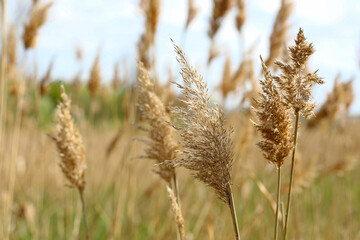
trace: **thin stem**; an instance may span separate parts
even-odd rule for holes
[[[277,201],[276,210],[275,225],[275,229],[274,240],[277,240],[278,236],[278,219],[280,203],[280,193],[281,177],[281,167],[278,167],[278,177],[277,194]]]
[[[232,192],[231,185],[229,182],[227,186],[228,187],[229,199],[230,213],[231,211],[232,220],[234,228],[236,239],[236,240],[240,240],[240,235],[238,225],[236,213],[236,209],[235,208],[233,196]]]
[[[173,189],[175,193],[176,199],[176,201],[180,210],[181,210],[180,202],[180,198],[178,188],[177,180],[176,176],[176,172],[174,172],[173,177]],[[177,238],[180,240],[184,240],[182,238],[181,230],[178,228]]]
[[[178,188],[178,184],[176,174],[176,172],[174,172],[173,178],[174,190],[177,200],[177,202],[180,209],[180,196]]]
[[[292,156],[291,170],[290,181],[288,196],[286,213],[285,216],[285,225],[283,239],[284,240],[286,239],[286,236],[288,224],[288,218],[290,210],[291,199],[291,195],[293,182],[294,175],[295,161],[295,156],[297,140],[298,127],[299,117],[299,112],[298,109],[295,113],[296,117],[295,123],[294,144]]]
[[[89,233],[87,221],[86,214],[86,209],[85,202],[83,194],[84,191],[80,189],[78,189],[79,191],[80,196],[81,200],[82,208],[83,218],[84,224],[86,235],[86,240],[87,240],[91,239],[89,237]]]

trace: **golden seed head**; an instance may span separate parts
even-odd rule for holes
[[[81,191],[83,191],[85,187],[85,171],[87,167],[85,159],[85,150],[80,133],[74,124],[71,114],[71,101],[66,94],[63,85],[61,85],[61,95],[62,101],[58,105],[56,113],[57,127],[56,135],[55,139],[60,158],[59,166],[67,179],[70,187],[77,187]]]
[[[181,73],[184,82],[184,86],[176,84],[181,90],[183,94],[182,105],[173,108],[172,110],[182,123],[181,125],[176,127],[182,138],[182,142],[181,157],[175,160],[175,165],[191,170],[194,177],[214,189],[220,199],[228,204],[229,194],[227,184],[231,183],[231,172],[233,159],[232,144],[230,136],[231,131],[225,127],[225,118],[224,113],[219,106],[213,106],[209,100],[207,85],[197,71],[190,66],[185,57],[180,47],[175,44],[175,51],[178,55],[177,60],[180,65]]]
[[[90,78],[88,83],[88,87],[91,97],[94,97],[99,89],[100,88],[101,76],[100,56],[100,47],[94,60],[90,73]]]
[[[195,4],[195,0],[188,0],[188,13],[186,22],[185,26],[185,30],[188,29],[188,28],[193,20],[195,19],[199,11],[199,9]]]
[[[265,79],[260,81],[262,88],[262,92],[256,102],[255,114],[258,122],[254,124],[263,137],[263,141],[259,142],[258,145],[263,152],[265,158],[278,167],[281,167],[285,159],[289,154],[293,147],[293,144],[291,130],[291,120],[289,111],[282,102],[283,101],[282,97],[273,77],[265,64],[261,59]]]
[[[247,17],[245,0],[237,0],[237,7],[238,9],[236,17],[236,27],[239,32],[241,31],[243,25],[246,20]]]
[[[289,0],[282,0],[280,8],[278,12],[274,23],[272,32],[270,38],[270,51],[269,56],[265,63],[268,66],[272,66],[277,58],[280,57],[286,44],[288,36],[288,31],[290,26],[288,22],[288,20],[292,12],[293,4],[293,2]]]
[[[210,28],[208,31],[208,36],[212,39],[214,38],[221,25],[222,21],[227,13],[229,11],[233,4],[233,1],[231,0],[213,0],[213,10],[212,15],[210,18]]]
[[[36,45],[37,41],[38,31],[46,21],[49,9],[53,4],[53,2],[48,3],[42,6],[41,6],[36,2],[34,2],[32,7],[31,14],[29,22],[25,25],[25,28],[23,36],[23,41],[25,48],[25,49],[34,48]]]
[[[137,86],[139,90],[139,108],[143,118],[151,127],[148,132],[150,141],[147,141],[148,145],[146,152],[146,157],[155,160],[158,164],[158,168],[155,172],[162,178],[169,183],[174,175],[175,171],[172,162],[176,157],[175,151],[179,148],[173,138],[173,130],[170,124],[170,118],[163,104],[158,96],[156,95],[153,82],[151,81],[150,74],[140,62],[138,65],[138,79]]]
[[[311,102],[312,96],[312,89],[315,84],[324,84],[322,78],[317,75],[317,71],[310,73],[306,72],[306,64],[310,56],[315,52],[312,43],[307,42],[302,29],[300,28],[295,41],[295,45],[289,47],[290,59],[290,63],[284,63],[277,60],[276,64],[280,69],[282,73],[281,73],[280,77],[273,78],[276,80],[284,94],[284,99],[287,106],[295,112],[299,112],[303,117],[310,118],[313,114],[313,109],[315,108],[315,104]]]

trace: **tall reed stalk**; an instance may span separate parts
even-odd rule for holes
[[[183,52],[179,46],[174,43],[174,48],[177,55],[177,60],[181,69],[180,73],[184,81],[184,85],[175,83],[182,92],[183,96],[181,105],[171,109],[183,124],[175,127],[178,131],[181,137],[181,146],[179,157],[173,161],[176,167],[183,167],[191,171],[194,177],[212,188],[216,193],[220,200],[227,204],[230,210],[236,239],[239,240],[240,238],[231,184],[231,174],[233,158],[231,134],[231,130],[225,126],[225,114],[218,106],[212,107],[208,93],[207,84],[202,80],[202,76],[193,68],[189,64]]]
[[[263,139],[258,145],[262,151],[265,158],[271,163],[275,165],[278,172],[277,185],[277,196],[275,220],[274,240],[276,240],[278,236],[278,221],[280,197],[281,171],[281,167],[293,147],[291,131],[291,123],[290,112],[282,102],[283,98],[279,87],[276,83],[276,77],[272,76],[266,65],[261,58],[263,72],[264,74],[264,80],[259,81],[262,87],[262,92],[259,98],[254,103],[255,114],[257,118],[257,123],[254,124],[260,133]]]
[[[61,94],[62,102],[59,103],[56,114],[57,128],[56,137],[52,137],[56,144],[60,159],[59,165],[65,177],[67,178],[69,187],[74,187],[78,189],[80,196],[85,231],[87,240],[90,238],[86,217],[86,209],[84,197],[84,191],[86,183],[85,180],[85,173],[87,166],[85,156],[85,150],[81,136],[73,121],[71,114],[71,101],[65,92],[63,85],[61,85]]]
[[[299,122],[299,117],[302,116],[306,118],[311,118],[314,114],[313,112],[315,105],[312,101],[312,89],[315,84],[320,84],[324,83],[321,77],[317,76],[317,70],[313,72],[307,72],[306,63],[310,57],[315,51],[312,44],[307,42],[302,29],[300,28],[295,40],[295,44],[289,47],[290,60],[285,63],[278,61],[274,63],[280,68],[281,72],[280,76],[274,78],[274,79],[280,87],[284,101],[284,105],[295,115],[295,119],[293,139],[294,146],[292,152],[292,158],[289,190],[288,194],[287,207],[285,215],[285,223],[283,239],[285,240],[287,235],[291,198],[292,188],[295,171],[295,156]]]

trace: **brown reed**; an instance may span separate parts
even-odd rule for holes
[[[142,118],[149,124],[151,128],[147,129],[149,136],[149,141],[145,141],[148,145],[145,157],[156,161],[158,167],[155,171],[160,177],[170,184],[175,174],[174,166],[172,165],[172,161],[177,157],[175,152],[179,147],[173,139],[173,130],[170,125],[170,118],[166,111],[164,106],[159,97],[155,94],[154,83],[151,81],[150,74],[145,68],[143,64],[139,63],[138,66],[138,76],[137,87],[139,91],[139,108]]]
[[[293,137],[291,133],[291,123],[290,112],[282,102],[283,100],[280,92],[274,78],[261,58],[263,72],[265,79],[260,81],[262,88],[262,92],[258,100],[256,100],[256,105],[255,114],[259,122],[254,124],[264,140],[259,142],[258,145],[262,151],[265,158],[276,166],[278,173],[277,198],[275,222],[274,240],[276,240],[278,236],[278,220],[280,201],[281,170],[283,164],[285,159],[293,148]]]
[[[55,116],[57,121],[57,125],[56,136],[53,138],[56,144],[60,159],[59,165],[65,177],[67,178],[68,182],[67,186],[77,188],[79,192],[82,205],[84,223],[86,234],[86,239],[89,239],[88,227],[86,219],[86,213],[84,195],[85,183],[85,172],[87,167],[85,157],[85,150],[81,136],[73,121],[71,114],[71,101],[65,92],[63,84],[61,86],[61,97],[62,101],[58,105]]]
[[[99,47],[99,49],[93,63],[92,67],[90,71],[90,77],[88,83],[88,87],[90,94],[91,97],[94,98],[100,87],[101,77],[100,55],[101,52]]]
[[[282,92],[283,97],[283,101],[286,107],[291,110],[295,116],[294,139],[294,145],[292,154],[292,158],[289,189],[285,219],[285,225],[283,239],[285,240],[287,232],[289,209],[290,211],[292,183],[294,177],[295,157],[298,130],[299,116],[304,116],[305,118],[309,118],[313,115],[313,111],[315,104],[311,102],[312,98],[312,89],[315,84],[322,84],[323,80],[317,75],[317,71],[310,73],[306,72],[306,63],[311,55],[315,52],[312,43],[307,42],[302,29],[300,28],[295,41],[295,45],[289,47],[290,58],[290,62],[286,63],[278,61],[275,64],[280,68],[281,72],[280,77],[273,77]]]
[[[46,4],[42,5],[41,5],[37,2],[33,2],[30,18],[27,24],[25,24],[24,28],[23,41],[25,49],[34,48],[36,47],[38,34],[39,29],[43,26],[47,19],[48,12],[50,8],[53,4],[53,2],[50,2]]]
[[[142,34],[138,43],[138,54],[140,61],[144,64],[147,69],[149,69],[155,59],[151,57],[150,51],[155,42],[156,31],[158,25],[161,6],[161,0],[149,0],[140,2],[141,6],[140,7],[144,10],[145,18],[144,24],[145,26],[145,30],[143,34]]]
[[[112,82],[112,86],[115,91],[119,90],[121,81],[120,77],[120,73],[119,64],[118,62],[114,64],[113,77]]]
[[[233,5],[233,4],[232,0],[213,0],[213,3],[212,14],[209,20],[210,22],[210,27],[208,31],[208,35],[210,39],[213,39],[218,31],[224,18]]]
[[[54,58],[49,64],[48,68],[45,74],[42,78],[40,82],[40,95],[43,96],[47,94],[49,90],[51,79],[52,71],[54,64]]]
[[[270,38],[270,50],[269,55],[265,63],[268,66],[273,66],[276,59],[281,56],[282,53],[285,46],[286,46],[286,42],[288,37],[288,31],[290,26],[288,22],[288,20],[292,12],[293,4],[294,3],[290,0],[282,0],[281,3],[280,9],[279,9],[275,20]]]
[[[175,166],[179,167],[183,167],[191,171],[194,177],[212,188],[220,199],[229,206],[232,217],[236,239],[240,239],[235,209],[231,187],[231,172],[233,159],[232,142],[230,137],[231,131],[225,127],[225,119],[224,112],[217,106],[212,106],[208,94],[207,84],[203,81],[201,76],[189,64],[185,57],[183,52],[178,45],[174,44],[174,48],[177,55],[177,60],[180,66],[180,73],[184,81],[184,85],[176,84],[183,94],[183,106],[174,106],[173,111],[182,123],[181,125],[176,127],[181,137],[182,148],[180,151],[180,155],[175,161]]]
[[[192,22],[196,17],[198,15],[199,9],[196,5],[195,2],[195,0],[188,0],[188,10],[186,23],[184,27],[185,31],[187,30]]]
[[[237,8],[237,12],[235,21],[237,30],[238,30],[240,33],[245,22],[247,17],[246,6],[246,1],[244,0],[236,0]]]

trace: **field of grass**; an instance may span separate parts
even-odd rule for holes
[[[24,58],[21,64],[16,60],[18,48],[13,44],[21,38],[14,35],[6,20],[6,0],[2,0],[2,40],[0,102],[0,239],[75,239],[184,240],[271,239],[360,240],[360,117],[348,113],[354,99],[353,80],[343,81],[339,75],[325,101],[312,109],[312,87],[325,81],[307,66],[308,60],[314,52],[310,37],[300,28],[294,42],[287,39],[293,1],[283,0],[274,22],[273,30],[269,40],[269,55],[265,61],[251,55],[251,50],[247,51],[236,70],[231,69],[231,58],[225,61],[222,78],[219,89],[223,102],[219,104],[209,95],[205,74],[194,69],[191,61],[174,41],[180,72],[176,78],[184,80],[161,85],[156,71],[155,38],[161,4],[159,0],[141,1],[140,8],[145,17],[144,32],[138,43],[138,56],[128,61],[134,64],[139,58],[136,73],[121,78],[116,64],[112,84],[101,82],[100,51],[94,60],[87,84],[77,78],[58,80],[51,76],[52,62],[47,73],[41,78],[37,76],[36,67],[30,74],[25,66],[27,53],[36,50],[36,37],[53,3],[44,1],[32,1],[22,37]],[[208,36],[212,44],[209,50],[209,63],[216,57],[215,38],[223,19],[231,8],[236,8],[236,28],[241,36],[241,28],[246,20],[246,1],[214,0],[208,31]],[[185,31],[196,16],[197,9],[195,1],[188,0],[189,10]],[[242,100],[239,106],[232,109],[226,108],[226,100],[239,93]],[[81,50],[77,49],[78,62],[82,61]],[[263,65],[258,74],[255,67]],[[182,91],[173,91],[176,86]]]

